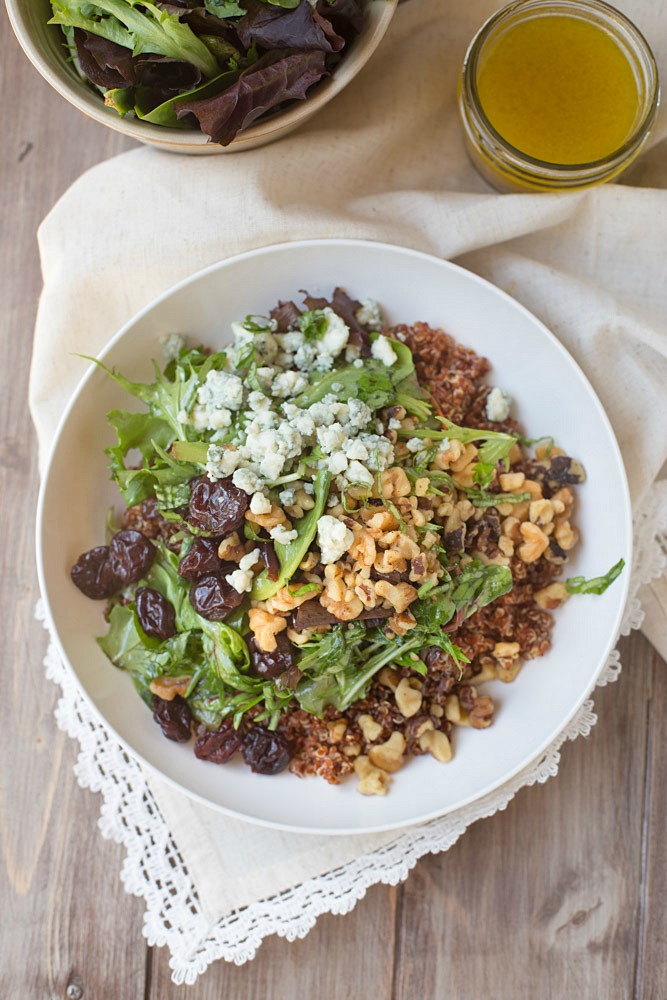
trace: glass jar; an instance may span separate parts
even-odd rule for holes
[[[489,18],[472,41],[465,57],[459,87],[459,109],[471,161],[483,177],[498,190],[561,190],[585,187],[614,178],[630,164],[642,148],[655,119],[659,101],[658,72],[652,52],[642,34],[623,14],[600,0],[515,0]]]

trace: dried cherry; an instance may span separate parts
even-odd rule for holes
[[[234,485],[231,476],[212,482],[204,475],[193,486],[191,493],[187,521],[196,528],[216,533],[229,534],[243,525],[244,517],[250,502],[249,495]]]
[[[176,695],[171,701],[165,700],[154,694],[152,701],[153,718],[160,726],[163,734],[166,738],[178,742],[188,742],[191,736],[192,716],[188,704],[180,695]]]
[[[118,532],[112,539],[109,546],[109,567],[116,577],[121,581],[120,586],[124,586],[138,580],[145,575],[150,568],[155,558],[157,550],[153,544],[138,531],[131,529],[125,529]]]
[[[221,561],[218,555],[219,539],[196,537],[187,552],[180,561],[178,569],[178,575],[189,581],[193,581],[206,574],[218,572],[221,565]]]
[[[284,770],[290,762],[292,755],[291,747],[285,738],[279,733],[271,731],[260,725],[256,725],[249,729],[243,739],[243,758],[253,772],[268,775],[274,775]]]
[[[72,567],[70,573],[72,581],[83,594],[92,599],[98,600],[108,598],[124,585],[112,570],[109,564],[109,547],[105,545],[96,547],[83,553]]]
[[[250,665],[251,673],[261,678],[276,678],[295,665],[293,646],[284,631],[274,635],[277,645],[273,651],[267,652],[260,648],[254,637],[249,639],[248,644],[250,655]]]
[[[281,567],[273,543],[269,541],[260,542],[260,553],[262,561],[267,571],[267,575],[270,580],[276,582],[280,577]]]
[[[173,605],[157,590],[147,587],[137,588],[136,595],[136,605],[137,615],[142,628],[147,635],[163,641],[176,634],[175,613]]]
[[[228,564],[222,563],[220,573],[211,573],[197,579],[191,586],[189,595],[192,606],[196,612],[206,619],[214,621],[221,621],[243,601],[244,594],[239,593],[224,579],[223,572],[229,573],[236,568],[234,564]]]
[[[216,731],[209,731],[203,726],[199,726],[194,746],[195,755],[200,759],[209,761],[218,764],[223,764],[230,760],[242,746],[242,737],[240,731],[234,728],[232,718],[227,718]]]

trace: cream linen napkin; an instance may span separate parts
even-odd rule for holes
[[[256,151],[213,158],[191,158],[138,149],[93,168],[76,182],[49,214],[39,232],[44,282],[36,328],[30,397],[43,462],[55,425],[84,367],[72,354],[97,352],[120,325],[161,291],[203,266],[249,248],[299,238],[337,236],[368,238],[406,245],[454,259],[508,291],[544,321],[580,363],[603,401],[621,444],[636,509],[647,496],[667,456],[667,335],[664,329],[667,301],[667,124],[661,116],[648,148],[625,183],[567,195],[498,195],[476,176],[466,158],[455,107],[456,81],[467,42],[485,18],[500,5],[490,0],[445,4],[440,0],[412,0],[400,7],[380,51],[350,87],[306,127],[284,141]],[[148,780],[173,834],[210,920],[340,865],[391,839],[392,835],[332,839],[288,836],[222,818],[148,775]],[[618,4],[645,32],[667,79],[667,7],[644,0],[619,0]],[[651,637],[667,655],[664,584],[653,593]],[[235,878],[236,859],[243,842],[243,879]]]

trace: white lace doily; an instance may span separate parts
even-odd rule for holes
[[[120,876],[127,891],[145,899],[144,934],[150,945],[168,945],[173,982],[192,984],[211,962],[221,958],[240,965],[252,959],[264,938],[273,933],[291,940],[304,937],[323,913],[347,914],[373,883],[396,884],[405,879],[422,855],[448,850],[472,823],[505,808],[520,788],[545,781],[558,773],[563,743],[589,733],[596,720],[592,699],[587,701],[541,758],[496,791],[459,811],[399,833],[394,841],[337,869],[311,879],[276,896],[246,906],[210,926],[201,909],[196,890],[138,763],[131,758],[97,721],[51,642],[45,658],[46,676],[62,687],[62,695],[55,710],[58,726],[81,744],[75,769],[79,785],[104,795],[99,824],[103,836],[123,844],[127,852]],[[635,519],[635,552],[629,598],[620,634],[625,635],[641,625],[643,615],[638,597],[640,587],[663,573],[667,564],[667,483],[656,484]],[[614,649],[596,684],[602,686],[617,679],[621,669],[619,653]],[[38,606],[37,617],[44,622],[43,610]]]

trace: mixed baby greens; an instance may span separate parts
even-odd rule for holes
[[[61,25],[69,51],[82,75],[103,93],[105,103],[123,117],[129,115],[159,125],[176,128],[197,126],[215,142],[225,145],[258,118],[282,107],[287,102],[304,99],[312,87],[330,73],[364,23],[364,0],[194,0],[174,0],[151,2],[132,0],[50,0],[53,14],[50,23]]]

